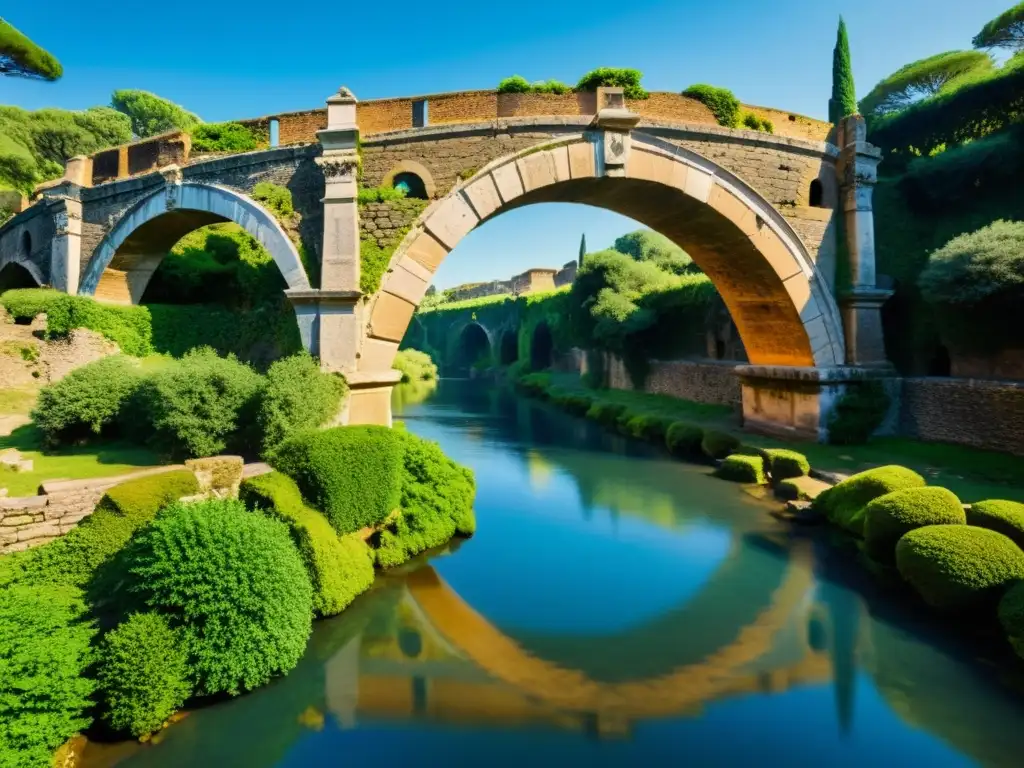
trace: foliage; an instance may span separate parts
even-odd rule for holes
[[[264,456],[268,455],[287,437],[302,430],[320,428],[336,416],[347,391],[347,385],[340,375],[321,371],[318,362],[304,351],[273,363],[268,370],[260,398],[257,418]]]
[[[191,149],[197,152],[223,152],[234,153],[251,151],[260,148],[261,143],[258,137],[249,127],[237,122],[200,124],[194,127],[191,133],[192,142]]]
[[[886,465],[855,474],[821,493],[813,502],[813,509],[822,514],[831,522],[858,536],[863,536],[865,508],[868,503],[878,497],[901,489],[924,487],[925,481],[919,474],[907,468],[895,465]]]
[[[159,730],[168,717],[180,708],[191,692],[186,654],[178,633],[169,626],[167,618],[157,613],[136,613],[103,637],[98,678],[105,707],[104,719],[112,729],[139,737]]]
[[[1002,500],[985,500],[971,504],[966,513],[966,520],[969,525],[985,528],[999,532],[1011,539],[1024,550],[1024,504],[1017,502]]]
[[[298,487],[292,479],[278,471],[243,480],[239,496],[248,508],[258,510],[285,523],[302,558],[313,589],[313,610],[320,616],[330,616],[339,613],[351,603],[356,596],[370,587],[374,578],[372,554],[363,540],[356,535],[339,537],[323,515],[305,504]],[[346,468],[340,467],[336,470],[343,473]]]
[[[206,695],[224,692],[234,695],[267,683],[274,675],[290,671],[301,658],[311,631],[312,589],[301,558],[291,540],[286,524],[250,512],[236,499],[171,505],[136,537],[128,551],[127,568],[133,580],[131,589],[147,607],[164,615],[179,632],[187,655],[195,692]]]
[[[128,420],[143,418],[149,444],[171,456],[184,458],[216,455],[230,449],[245,453],[254,436],[245,427],[253,423],[263,383],[260,376],[253,370],[233,357],[220,357],[210,348],[200,348],[189,352],[179,360],[158,370],[144,380],[123,417]]]
[[[397,433],[403,452],[402,465],[401,512],[374,537],[376,563],[382,567],[394,567],[426,549],[440,546],[456,535],[469,536],[475,532],[475,518],[473,510],[475,483],[472,472],[449,459],[437,444],[403,431]]]
[[[829,121],[836,124],[843,118],[857,113],[857,107],[847,31],[844,20],[840,17],[837,32],[837,40],[833,55],[832,88],[832,95],[829,102]]]
[[[364,204],[387,202],[405,199],[408,195],[403,188],[391,186],[381,186],[377,187],[360,187],[358,191],[358,204]]]
[[[596,401],[590,406],[585,414],[586,418],[597,422],[606,426],[615,426],[619,418],[626,412],[627,408],[624,404]]]
[[[711,430],[705,430],[701,446],[701,451],[708,457],[712,459],[723,459],[740,446],[740,441],[732,435],[722,432]]]
[[[1020,582],[1010,587],[1001,599],[998,605],[998,618],[1010,644],[1019,658],[1024,658],[1024,582]]]
[[[556,80],[539,81],[532,84],[519,74],[501,80],[497,88],[497,93],[532,93],[565,94],[573,91],[568,85]]]
[[[437,379],[439,369],[427,353],[411,348],[406,348],[397,353],[392,367],[402,373],[401,382],[426,381],[432,381]]]
[[[360,202],[390,202],[393,216],[395,214],[407,224],[395,230],[389,239],[379,243],[374,233],[366,232],[361,233],[360,250],[360,290],[366,295],[371,295],[377,292],[396,248],[408,232],[412,224],[427,206],[430,201],[413,198],[404,198],[405,192],[399,189],[379,188],[375,190],[360,190]],[[371,197],[370,192],[373,198],[364,201],[363,197]]]
[[[901,538],[896,547],[896,564],[900,574],[931,607],[947,611],[956,611],[994,604],[1009,586],[1024,578],[1024,552],[1008,538],[994,531],[965,525],[931,525],[911,531]]]
[[[849,445],[866,443],[882,423],[890,405],[890,399],[881,382],[876,380],[867,380],[850,383],[835,404],[827,419],[828,439],[831,444]]]
[[[671,418],[661,416],[646,414],[633,415],[628,411],[619,418],[625,420],[625,432],[629,435],[636,438],[655,442],[662,443],[672,422]]]
[[[774,492],[777,497],[784,500],[795,500],[805,501],[810,499],[808,494],[799,483],[798,478],[786,478],[774,484]]]
[[[86,610],[80,592],[74,588],[49,586],[43,587],[13,586],[0,590],[0,767],[51,766],[53,750],[91,722],[84,714],[90,707],[94,683],[84,675],[93,655],[90,646],[95,630],[86,617]]]
[[[949,490],[939,487],[921,487],[898,490],[873,499],[864,508],[864,539],[866,552],[878,562],[893,563],[897,541],[907,532],[928,525],[955,524],[966,525],[966,517],[960,500]]]
[[[89,583],[98,569],[110,565],[135,532],[152,520],[161,508],[183,497],[198,493],[199,487],[193,472],[186,470],[173,470],[127,481],[109,489],[97,505],[94,511],[65,535],[43,545],[0,559],[0,585],[14,583],[37,585],[48,584],[83,587]]]
[[[808,459],[801,453],[786,449],[773,449],[764,449],[766,460],[773,482],[807,475],[811,469]]]
[[[770,119],[761,117],[749,111],[743,113],[741,122],[744,127],[751,130],[768,133],[774,133],[774,124]]]
[[[1024,50],[1024,1],[1005,11],[997,17],[985,24],[981,31],[973,38],[972,43],[976,48],[1007,48],[1018,51]]]
[[[666,432],[665,441],[666,447],[673,455],[692,460],[704,457],[701,447],[704,437],[704,431],[699,427],[678,421],[671,424]]]
[[[720,478],[736,482],[762,485],[767,482],[765,471],[765,462],[763,457],[759,455],[750,455],[734,454],[726,457],[715,473]]]
[[[739,124],[740,108],[740,101],[731,90],[705,84],[694,84],[683,91],[682,95],[692,98],[706,105],[711,111],[720,126],[732,128]]]
[[[198,116],[171,102],[147,91],[137,90],[117,90],[112,93],[111,105],[114,109],[127,115],[131,121],[132,132],[139,138],[144,138],[165,132],[175,130],[189,131],[202,122]]]
[[[279,220],[286,220],[294,214],[294,206],[291,192],[286,187],[269,182],[259,182],[254,187],[251,194],[253,199],[264,204]]]
[[[123,404],[135,391],[141,382],[141,377],[135,364],[128,358],[118,355],[99,359],[74,370],[64,378],[40,389],[37,403],[32,413],[33,420],[42,430],[51,445],[67,444],[103,434],[115,425],[117,416]]]
[[[380,524],[399,506],[402,489],[402,473],[403,447],[397,432],[382,426],[360,425],[302,433],[290,438],[280,445],[271,460],[274,468],[294,478],[304,497],[325,515],[339,534],[354,533],[366,527]]]
[[[650,95],[641,85],[642,74],[639,70],[624,68],[601,67],[590,71],[581,77],[575,88],[578,92],[594,91],[599,87],[622,87],[626,99],[647,99]]]
[[[640,229],[621,236],[614,241],[613,250],[631,257],[639,262],[651,262],[661,270],[678,275],[700,272],[699,270],[685,251],[668,238],[653,230],[647,229]]]
[[[62,66],[54,56],[36,44],[5,20],[0,19],[0,76],[16,76],[54,81],[60,78],[63,73]]]
[[[992,70],[993,66],[992,59],[986,54],[976,51],[947,51],[906,65],[879,82],[859,104],[860,112],[867,117],[875,117],[892,112],[898,112],[917,100],[935,95],[949,82],[968,73]]]
[[[564,410],[574,415],[581,416],[585,415],[593,403],[593,398],[585,393],[567,391],[556,388],[552,388],[548,393],[550,400]],[[643,431],[647,424],[638,423],[637,428]],[[529,374],[523,379],[527,379],[538,374]]]

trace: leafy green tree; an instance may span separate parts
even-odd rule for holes
[[[133,133],[138,137],[142,138],[173,130],[190,130],[202,122],[199,117],[176,104],[146,91],[138,90],[118,90],[113,93],[111,105],[114,109],[127,115],[130,119]]]
[[[55,57],[34,43],[9,23],[0,17],[0,76],[14,76],[55,81],[63,75],[62,67]]]
[[[1024,50],[1024,2],[1021,2],[987,23],[977,35],[973,38],[972,43],[976,48],[1007,48],[1018,52]]]
[[[650,261],[661,270],[677,275],[699,271],[685,251],[664,235],[649,229],[641,229],[619,237],[613,244],[614,250],[628,255],[638,261]]]
[[[837,33],[837,41],[834,49],[833,60],[833,75],[832,96],[829,102],[829,121],[836,124],[843,118],[857,113],[857,107],[849,44],[846,26],[844,20],[840,16]]]
[[[581,236],[581,240],[579,249],[577,266],[580,267],[583,265],[584,258],[586,254],[586,243],[585,232]]]
[[[950,51],[916,61],[903,67],[879,82],[865,98],[860,101],[860,112],[867,116],[876,116],[900,110],[920,99],[935,95],[950,82],[970,73],[990,72],[993,68],[992,60],[987,54],[974,50],[962,51]]]

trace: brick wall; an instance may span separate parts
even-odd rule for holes
[[[715,117],[708,107],[700,102],[676,93],[664,92],[652,92],[647,100],[627,100],[627,107],[647,119],[659,119],[686,123],[717,124]]]
[[[742,109],[751,112],[759,117],[769,119],[773,123],[776,135],[785,136],[823,142],[827,141],[832,128],[832,124],[787,111],[753,105],[743,105]]]
[[[662,394],[702,403],[731,405],[739,408],[741,404],[740,382],[734,371],[738,361],[677,360],[673,361],[651,361],[649,372],[642,391],[654,394]],[[606,363],[608,386],[616,389],[631,390],[635,389],[624,364],[617,358],[609,356]]]
[[[934,377],[936,378],[903,378],[899,422],[899,431],[905,436],[928,441],[946,442],[1024,455],[1024,382],[990,381],[971,379]]]

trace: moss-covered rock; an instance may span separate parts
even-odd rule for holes
[[[757,484],[761,485],[766,483],[765,464],[763,457],[751,455],[734,454],[725,458],[715,473],[720,478],[736,482]]]
[[[787,479],[807,475],[810,470],[810,463],[803,454],[787,449],[766,449],[762,452],[766,457],[769,471],[774,483]]]
[[[966,513],[966,518],[969,525],[985,528],[1001,533],[1011,539],[1024,550],[1024,504],[1005,500],[987,500],[972,504]]]
[[[1024,552],[1007,537],[997,532],[966,525],[932,525],[912,530],[900,539],[896,548],[896,564],[900,574],[930,606],[941,610],[958,611],[994,603],[1011,584],[1024,578]]]
[[[961,502],[951,491],[940,487],[921,487],[904,489],[880,496],[867,504],[864,511],[864,535],[866,552],[874,559],[883,563],[893,563],[897,543],[903,535],[912,530],[930,525],[954,524],[965,525],[966,519]]]
[[[848,478],[819,495],[813,502],[814,509],[822,514],[831,522],[858,536],[863,536],[864,508],[869,502],[878,497],[904,488],[923,487],[926,481],[917,473],[907,468],[896,465],[887,465],[862,472]]]
[[[711,430],[707,430],[704,434],[701,446],[703,453],[708,457],[714,459],[723,459],[738,448],[741,444],[739,440],[730,434]]]
[[[590,419],[607,426],[615,426],[619,418],[626,410],[626,406],[621,404],[604,402],[595,402],[586,412],[586,418]]]
[[[678,421],[671,424],[665,433],[665,443],[667,448],[673,455],[688,459],[704,458],[701,447],[704,437],[704,430],[699,427]]]
[[[1024,582],[1020,582],[1009,588],[1000,601],[998,607],[998,615],[999,621],[1011,645],[1018,656],[1024,659]]]

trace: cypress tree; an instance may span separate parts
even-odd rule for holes
[[[581,241],[579,250],[578,261],[578,267],[582,266],[584,258],[586,251],[586,245],[585,232],[581,236]]]
[[[857,113],[857,107],[848,38],[845,22],[840,15],[837,36],[837,41],[834,49],[833,60],[833,73],[832,96],[829,102],[829,121],[836,124],[843,118]]]

